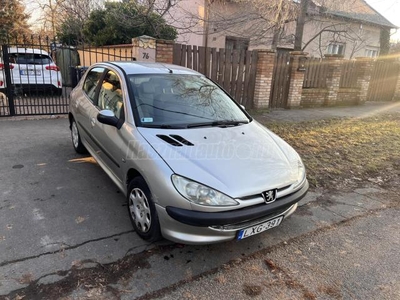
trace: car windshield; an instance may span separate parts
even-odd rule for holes
[[[10,61],[11,63],[22,64],[45,65],[52,63],[52,60],[48,55],[44,54],[24,53],[10,53]]]
[[[147,75],[131,75],[129,78],[135,101],[134,109],[136,109],[140,120],[139,125],[144,127],[173,128],[180,128],[228,125],[234,126],[243,123],[247,123],[251,120],[227,94],[211,81],[204,76],[175,74],[155,75],[145,74]]]

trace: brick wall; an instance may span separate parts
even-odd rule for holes
[[[291,60],[292,64],[290,76],[289,92],[288,97],[287,107],[290,108],[300,107],[302,98],[302,93],[305,71],[301,65],[301,60],[306,57],[307,53],[300,52],[294,51],[296,52],[291,52]]]
[[[301,105],[303,107],[322,107],[326,103],[326,99],[330,92],[326,89],[316,88],[303,88],[302,92]],[[358,103],[359,89],[345,88],[340,88],[337,93],[336,102],[335,100],[335,105],[354,105]]]
[[[360,91],[359,89],[345,88],[340,88],[338,92],[337,98],[336,105],[355,105],[359,103],[359,95]]]
[[[157,40],[156,43],[156,62],[173,64],[173,46],[174,42],[173,41],[165,40]]]
[[[328,91],[327,89],[315,88],[304,88],[302,89],[301,102],[301,106],[304,107],[319,107],[323,106],[326,100],[327,94],[328,96]]]
[[[371,79],[372,72],[373,66],[373,62],[371,59],[367,58],[356,58],[357,62],[359,66],[359,72],[357,82],[357,87],[359,88],[358,99],[356,103],[365,103],[367,99],[368,94],[369,86]]]
[[[341,69],[341,63],[343,59],[343,56],[337,55],[326,55],[325,58],[329,66],[326,81],[326,85],[328,92],[325,100],[324,106],[332,106],[336,105],[337,98],[339,90],[340,85]]]
[[[258,109],[265,108],[269,107],[270,98],[273,73],[276,53],[273,51],[262,50],[258,52],[257,70],[255,84],[255,89],[253,101],[254,108]]]
[[[395,91],[393,99],[395,101],[400,101],[400,72],[397,78],[396,88]]]

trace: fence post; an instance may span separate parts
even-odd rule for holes
[[[326,87],[328,91],[327,96],[324,103],[325,106],[332,106],[336,104],[339,90],[340,86],[340,81],[342,68],[342,64],[343,56],[341,55],[337,55],[333,54],[333,55],[326,54],[325,57],[326,61],[328,64],[328,69],[326,81]]]
[[[156,40],[156,62],[173,64],[173,51],[174,41],[170,40]]]
[[[357,57],[356,59],[358,66],[359,70],[358,68],[357,86],[359,89],[358,97],[358,101],[357,104],[362,104],[366,102],[367,100],[369,88],[369,84],[370,84],[373,67],[373,63],[372,59],[364,57]]]
[[[8,51],[8,45],[2,45],[2,54],[4,66],[4,73],[3,73],[5,77],[4,80],[5,80],[6,88],[5,92],[8,99],[9,108],[9,112],[10,116],[14,116],[15,115],[14,96],[14,87],[12,84],[11,78],[10,63]]]
[[[258,50],[258,59],[256,69],[255,89],[254,94],[253,103],[255,109],[261,109],[269,107],[272,84],[274,66],[276,58],[276,52],[273,50]]]
[[[305,74],[305,65],[304,67],[305,60],[308,54],[304,52],[300,51],[294,51],[290,53],[291,66],[290,71],[290,77],[289,90],[287,102],[287,108],[291,108],[300,107],[302,95],[303,85]]]
[[[398,67],[398,74],[396,84],[394,95],[392,101],[400,101],[400,63],[397,63]]]

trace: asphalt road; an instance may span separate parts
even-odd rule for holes
[[[271,292],[272,298],[341,299],[399,299],[400,281],[397,271],[399,263],[399,194],[397,188],[382,188],[371,183],[353,191],[334,192],[319,190],[309,193],[296,213],[278,227],[267,232],[241,241],[205,246],[184,246],[165,241],[156,245],[143,242],[132,230],[124,198],[106,175],[91,158],[75,154],[70,141],[67,118],[57,119],[14,121],[0,121],[0,299],[89,299],[151,299],[155,298],[176,299],[212,299],[217,297],[224,299],[266,298]]]

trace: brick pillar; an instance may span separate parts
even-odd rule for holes
[[[308,54],[300,51],[294,51],[290,53],[291,59],[290,81],[289,86],[289,90],[287,102],[287,108],[291,108],[300,107],[301,103],[301,99],[303,87],[304,78],[305,74],[304,62]]]
[[[254,108],[258,109],[267,108],[269,107],[270,97],[272,85],[272,80],[275,62],[276,56],[276,52],[272,50],[258,50],[258,58],[256,70],[255,89],[254,96],[253,100]]]
[[[326,87],[328,91],[324,104],[326,106],[334,106],[336,103],[340,85],[340,81],[342,68],[342,64],[343,56],[341,55],[329,55],[325,55],[325,60],[328,65],[328,69],[326,81]]]
[[[173,64],[173,49],[174,41],[168,40],[157,40],[156,43],[156,62]]]
[[[361,57],[357,57],[359,58],[356,58],[358,70],[357,87],[359,88],[358,99],[357,104],[362,104],[366,102],[367,100],[369,85],[371,78],[373,67],[373,60],[369,58]]]
[[[399,73],[398,74],[396,86],[394,95],[392,100],[395,101],[400,101],[400,63],[398,66]]]

